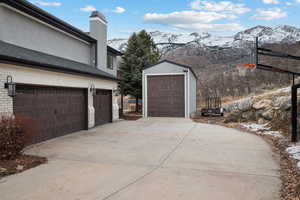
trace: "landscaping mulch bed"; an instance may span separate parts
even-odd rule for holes
[[[246,132],[250,133],[255,134],[262,137],[265,141],[271,145],[273,151],[279,158],[280,168],[280,176],[282,183],[280,193],[281,200],[300,200],[300,170],[297,168],[295,160],[291,158],[286,150],[289,146],[290,143],[287,139],[283,138],[274,137],[270,135],[262,135],[256,132],[243,128],[240,124],[236,123],[223,123],[224,118],[209,117],[204,118],[194,119],[195,122],[202,123],[206,123],[219,125],[224,126],[230,128],[234,128]]]
[[[34,156],[28,155],[19,155],[18,157],[12,160],[0,160],[0,179],[6,176],[23,172],[24,171],[35,167],[39,165],[43,164],[47,162],[47,159],[43,157]]]

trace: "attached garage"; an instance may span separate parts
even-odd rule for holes
[[[143,113],[144,117],[184,117],[189,118],[196,110],[196,86],[197,78],[191,67],[165,60],[155,65],[151,66],[144,69],[143,74]]]
[[[95,94],[94,97],[95,118],[95,126],[101,125],[112,122],[112,91],[110,90],[102,90],[98,89]]]
[[[30,143],[36,143],[82,130],[87,129],[87,89],[70,88],[60,87],[51,87],[27,85],[22,85],[18,84],[16,88],[17,95],[13,100],[13,106],[14,114],[23,118],[31,120],[36,129],[36,134]]]

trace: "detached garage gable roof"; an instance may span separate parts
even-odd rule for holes
[[[197,80],[198,78],[196,74],[192,68],[191,66],[185,65],[178,63],[168,60],[163,60],[155,64],[145,67],[144,66],[144,70],[158,65],[162,63],[168,63],[179,66],[185,68],[189,69]]]
[[[31,67],[40,68],[44,68],[47,70],[51,70],[64,72],[75,73],[82,75],[89,75],[112,80],[118,80],[116,77],[110,74],[89,65],[70,60],[54,56],[36,51],[28,49],[0,41],[0,63],[16,64]]]

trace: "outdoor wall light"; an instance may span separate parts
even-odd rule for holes
[[[8,75],[10,76],[7,76],[7,80],[5,84],[5,88],[8,89],[8,96],[12,97],[16,96],[16,83],[13,82],[12,76]]]
[[[117,88],[114,88],[112,91],[112,92],[114,96],[118,96],[119,94],[119,92]]]
[[[96,94],[96,89],[94,84],[91,84],[90,89],[90,91],[94,97]]]

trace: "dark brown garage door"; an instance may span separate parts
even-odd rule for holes
[[[147,92],[148,100],[147,98],[148,108],[148,117],[185,117],[185,102],[184,75],[166,75],[164,76],[148,76],[147,81]]]
[[[95,95],[94,98],[95,117],[95,124],[96,126],[112,122],[112,91],[110,90],[97,90]]]
[[[87,104],[86,95],[87,91],[83,89],[52,87],[43,87],[24,85],[17,85],[17,94],[13,102],[15,115],[31,119],[36,127],[37,133],[33,139],[32,143],[36,143],[53,138],[65,135],[73,132],[82,130],[87,128]]]

